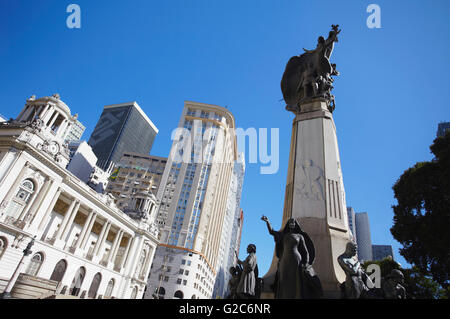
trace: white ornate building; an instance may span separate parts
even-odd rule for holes
[[[27,100],[25,107],[15,120],[0,123],[0,294],[6,288],[23,255],[22,251],[31,239],[35,237],[32,253],[25,261],[22,272],[11,291],[12,297],[25,298],[42,298],[51,296],[81,298],[142,298],[158,240],[158,232],[153,223],[157,208],[156,202],[147,202],[141,218],[132,218],[117,208],[111,195],[98,193],[65,168],[70,158],[64,139],[76,119],[71,115],[69,107],[56,95],[37,99],[33,96]],[[136,209],[143,210],[142,205]]]

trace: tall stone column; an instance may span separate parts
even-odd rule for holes
[[[98,213],[94,213],[94,214],[91,219],[87,229],[84,234],[82,239],[80,242],[80,249],[85,250],[86,244],[90,236],[93,227],[97,218]]]
[[[95,213],[92,209],[89,213],[89,214],[86,219],[81,232],[80,233],[78,240],[75,246],[76,250],[77,249],[82,245],[82,241],[83,242],[89,227],[93,218],[94,218]]]
[[[316,99],[309,103],[301,105],[301,111],[296,112],[293,123],[288,172],[282,223],[283,228],[289,218],[296,218],[302,228],[311,238],[315,247],[316,258],[313,266],[321,281],[325,298],[339,298],[340,294],[339,284],[345,281],[345,275],[337,260],[338,256],[345,251],[345,247],[350,238],[346,209],[345,194],[341,169],[335,124],[326,102],[320,99]],[[274,255],[271,267],[264,277],[265,298],[273,297],[266,289],[273,282],[277,267],[278,258]]]
[[[120,245],[123,235],[124,231],[120,229],[116,235],[116,237],[112,248],[108,259],[108,262],[112,262],[113,263],[116,257],[118,249]]]
[[[77,201],[75,206],[67,223],[64,230],[63,231],[61,236],[61,240],[65,241],[65,239],[73,224],[75,218],[81,205],[82,204],[78,201]]]
[[[101,236],[101,239],[97,242],[96,249],[94,249],[94,261],[100,261],[102,257],[101,255],[100,255],[103,249],[103,247],[108,236],[110,229],[112,225],[111,222],[107,221],[106,224],[106,228],[104,228],[103,236]]]
[[[41,230],[44,228],[47,222],[48,218],[53,210],[57,201],[59,198],[62,192],[62,188],[58,188],[48,208],[39,225],[38,229]]]
[[[133,239],[131,235],[128,238],[127,245],[123,254],[122,259],[119,266],[119,272],[121,271],[124,266],[127,259],[127,256],[129,252],[131,245],[131,241],[132,243]]]
[[[78,202],[74,199],[73,199],[68,209],[65,214],[63,219],[58,229],[56,234],[56,238],[57,240],[60,239],[67,223],[71,216],[75,207]]]

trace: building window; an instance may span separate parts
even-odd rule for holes
[[[84,267],[80,267],[76,273],[73,279],[70,289],[70,294],[74,296],[78,296],[80,289],[85,277],[86,271]]]
[[[15,218],[19,217],[19,215],[22,211],[25,206],[29,203],[35,191],[35,187],[34,183],[30,180],[26,178],[21,184],[15,196],[11,202],[8,208],[6,215],[11,216]]]
[[[8,245],[8,242],[6,238],[4,237],[0,237],[0,259],[1,259],[4,253],[5,252]]]
[[[179,299],[183,299],[184,295],[182,291],[179,290],[175,292],[174,297],[174,298]]]
[[[36,253],[32,258],[26,272],[26,274],[33,276],[37,276],[37,275],[42,264],[44,259],[43,253]]]
[[[91,285],[88,292],[88,297],[94,299],[95,299],[96,295],[97,295],[98,289],[100,285],[102,277],[100,273],[97,273],[94,277],[92,281]]]
[[[67,268],[67,262],[64,260],[60,260],[56,265],[52,274],[50,278],[50,280],[55,280],[53,281],[61,282],[64,276],[65,272]]]
[[[177,284],[181,284],[182,283],[182,279],[180,278],[177,279]]]

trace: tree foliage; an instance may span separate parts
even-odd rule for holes
[[[380,268],[382,278],[386,278],[390,274],[393,269],[399,269],[404,275],[404,286],[406,290],[406,299],[439,299],[448,297],[448,292],[441,288],[438,283],[428,276],[423,275],[416,267],[409,269],[404,269],[396,262],[391,258],[386,258],[380,261],[367,261],[362,265],[366,269],[371,264],[377,264]]]
[[[393,206],[394,214],[394,222],[391,232],[394,238],[402,244],[403,248],[400,249],[400,254],[410,263],[414,265],[414,274],[429,275],[447,291],[449,287],[450,261],[450,131],[445,136],[435,139],[430,148],[435,157],[432,161],[418,163],[404,172],[393,187],[395,197],[399,203]]]

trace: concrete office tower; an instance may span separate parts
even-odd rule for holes
[[[125,152],[132,152],[144,154],[148,154],[151,149],[158,130],[151,120],[147,116],[136,102],[127,103],[105,106],[98,122],[88,142],[91,146],[98,159],[97,166],[105,170],[109,168],[112,163],[117,164]]]
[[[368,261],[372,260],[372,247],[370,227],[369,220],[367,212],[355,213],[356,227],[356,233],[358,249],[358,259],[361,261]]]
[[[81,138],[85,130],[85,126],[80,122],[76,119],[75,120],[72,126],[68,131],[64,139],[65,139],[65,142],[69,143],[74,141],[78,141],[82,139]],[[76,113],[75,117],[77,118],[78,116]]]
[[[214,289],[213,298],[225,298],[228,293],[228,282],[231,276],[229,272],[230,267],[236,266],[236,262],[235,251],[238,251],[240,241],[241,221],[241,210],[240,205],[245,169],[244,153],[240,153],[234,167],[233,174],[228,195],[226,213],[222,229],[221,242],[219,249],[219,270],[218,268]]]
[[[129,152],[130,153],[124,153],[121,159],[114,169],[111,176],[107,190],[116,197],[116,205],[121,209],[125,209],[127,205],[129,197],[138,192],[147,192],[156,195],[158,190],[165,167],[167,162],[167,158],[149,155],[133,153]]]
[[[394,259],[394,255],[392,246],[390,245],[372,245],[372,251],[373,259],[371,260],[377,261],[382,260],[390,256],[393,260]]]
[[[233,115],[225,108],[219,106],[186,101],[177,131],[173,135],[174,140],[158,193],[157,198],[161,203],[157,218],[160,225],[160,240],[147,288],[146,297],[151,298],[153,293],[165,298],[211,298],[219,264],[222,241],[222,231],[226,217],[228,196],[234,168],[234,163],[237,159],[237,142],[234,134],[235,122]],[[176,272],[168,272],[166,267],[170,267]]]
[[[450,122],[442,122],[438,124],[437,137],[440,137],[444,136],[447,130],[450,130]]]
[[[356,243],[357,243],[356,232],[355,212],[353,208],[351,207],[347,207],[347,211],[349,227],[352,236],[352,240]]]

